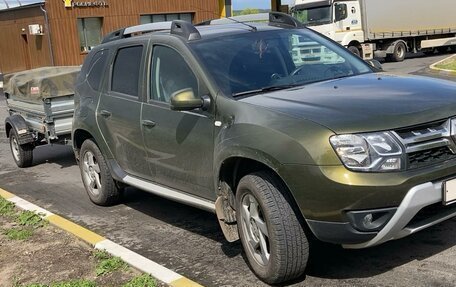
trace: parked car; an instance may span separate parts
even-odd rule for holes
[[[82,178],[90,200],[99,205],[110,205],[119,202],[123,186],[132,186],[161,196],[216,213],[222,230],[228,241],[241,240],[247,260],[257,276],[269,284],[293,280],[305,272],[309,253],[309,241],[314,239],[342,245],[347,248],[365,248],[409,235],[456,215],[456,147],[456,85],[450,82],[422,77],[398,76],[380,72],[338,44],[304,27],[295,19],[283,13],[269,13],[265,22],[254,22],[265,15],[208,21],[197,26],[181,21],[140,25],[113,32],[87,56],[76,85],[74,122],[72,136],[75,154],[79,162]],[[328,56],[304,61],[293,57],[294,43],[317,42]]]

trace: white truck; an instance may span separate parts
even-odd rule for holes
[[[456,0],[295,0],[290,10],[293,16],[301,21],[310,28],[338,42],[354,53],[367,60],[374,57],[383,58],[394,61],[403,61],[406,52],[416,53],[421,51],[427,53],[437,50],[442,52],[451,49],[456,50]],[[318,53],[314,49],[304,46],[298,54],[304,58],[313,58],[308,55],[309,52]]]

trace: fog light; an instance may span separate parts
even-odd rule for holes
[[[370,210],[360,211],[353,211],[347,212],[347,216],[354,228],[360,231],[378,231],[382,229],[389,221],[392,217],[397,209],[398,208],[389,208],[385,209]]]

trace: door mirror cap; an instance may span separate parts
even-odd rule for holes
[[[190,88],[186,88],[186,89],[179,90],[175,92],[171,95],[170,104],[170,106],[171,110],[180,111],[188,111],[203,107],[204,102],[202,98],[196,97],[193,91],[194,90]]]
[[[373,59],[371,60],[367,60],[366,62],[372,67],[373,67],[376,72],[384,71],[383,70],[382,64],[377,60]]]

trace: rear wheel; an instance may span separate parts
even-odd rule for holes
[[[22,168],[29,167],[32,165],[33,161],[33,150],[34,148],[32,144],[26,144],[20,145],[19,142],[17,132],[16,132],[13,127],[10,131],[9,135],[10,143],[10,148],[12,152],[13,158],[16,163],[18,167]]]
[[[120,200],[121,190],[116,184],[112,177],[106,162],[99,148],[93,141],[89,139],[82,144],[79,163],[82,179],[86,190],[91,201],[97,205],[106,206],[115,204]]]
[[[388,55],[388,59],[395,62],[402,62],[405,58],[405,56],[407,51],[406,44],[405,46],[404,42],[396,42],[395,46],[394,47],[393,54]]]
[[[282,182],[269,172],[258,172],[243,177],[239,183],[236,195],[236,213],[240,237],[250,266],[258,277],[269,284],[274,284],[292,280],[303,274],[306,267],[309,253],[308,242],[302,224],[296,215],[291,205],[291,199]]]

